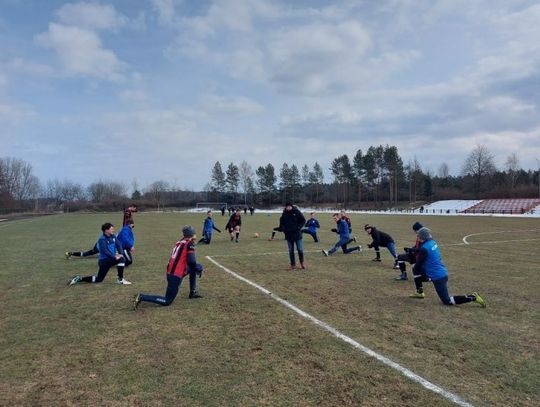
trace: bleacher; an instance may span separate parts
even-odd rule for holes
[[[540,199],[490,199],[488,200],[484,200],[469,208],[462,211],[463,213],[482,214],[524,214],[533,210],[536,206],[540,205]]]
[[[461,213],[470,208],[482,202],[481,200],[443,200],[441,201],[437,201],[423,207],[423,211],[416,209],[415,212],[421,212],[429,214],[437,214],[446,213],[450,214]]]

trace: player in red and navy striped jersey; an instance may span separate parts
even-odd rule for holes
[[[137,207],[136,205],[132,205],[123,210],[123,226],[126,226],[128,223],[128,221],[132,221],[133,220],[133,216],[132,214],[133,212],[137,212]]]
[[[136,309],[141,301],[152,302],[164,306],[171,305],[175,299],[179,291],[182,280],[187,275],[189,275],[190,292],[189,299],[203,298],[197,291],[197,276],[201,276],[203,269],[202,265],[196,262],[195,251],[195,243],[196,235],[195,229],[191,226],[183,226],[183,239],[177,242],[174,247],[171,256],[167,265],[166,274],[168,283],[165,296],[152,295],[140,293],[135,296],[134,308]]]

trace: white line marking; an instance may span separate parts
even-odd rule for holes
[[[462,241],[463,239],[464,244],[468,245],[470,244],[467,240],[469,237],[481,235],[490,234],[512,233],[525,232],[530,232],[539,231],[540,229],[530,229],[528,230],[515,230],[507,231],[487,232],[483,232],[471,234],[463,237]]]
[[[349,344],[358,350],[376,359],[385,365],[390,367],[396,370],[404,376],[421,385],[425,388],[463,407],[474,407],[459,396],[421,377],[409,369],[374,351],[351,338],[343,334],[328,324],[316,318],[261,286],[234,272],[219,263],[210,256],[206,256],[206,258],[229,274],[262,292],[314,324],[326,330],[336,337]]]

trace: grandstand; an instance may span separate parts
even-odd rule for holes
[[[481,201],[473,206],[462,211],[463,213],[482,214],[524,214],[533,210],[540,205],[540,199],[490,199]]]
[[[482,200],[445,200],[441,201],[438,201],[425,206],[424,207],[423,213],[431,214],[452,213],[460,213],[482,202]],[[414,212],[420,212],[422,211],[416,210]]]

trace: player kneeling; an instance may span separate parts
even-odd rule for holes
[[[190,288],[189,299],[203,298],[197,291],[197,276],[201,277],[203,269],[203,265],[196,263],[194,239],[196,239],[195,230],[192,226],[183,226],[183,239],[177,242],[174,247],[167,266],[167,287],[165,296],[152,295],[140,293],[135,296],[134,309],[136,309],[142,301],[151,302],[164,306],[171,305],[175,299],[179,291],[181,283],[184,277],[189,274],[189,282]]]

